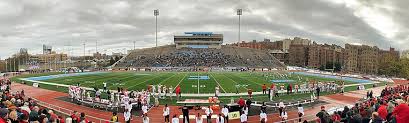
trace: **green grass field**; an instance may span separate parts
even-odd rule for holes
[[[250,88],[256,91],[261,91],[261,85],[264,84],[270,85],[269,80],[276,79],[283,79],[298,80],[294,83],[302,83],[308,80],[325,81],[335,81],[335,79],[322,78],[313,76],[295,75],[289,75],[285,77],[279,76],[279,73],[255,72],[111,72],[105,73],[98,74],[77,76],[56,78],[57,79],[43,80],[49,82],[58,83],[70,85],[79,83],[83,86],[90,87],[94,87],[103,88],[103,82],[108,82],[109,88],[112,89],[116,89],[116,87],[122,87],[136,90],[145,89],[150,84],[160,84],[174,87],[179,84],[182,88],[182,93],[198,93],[198,88],[191,85],[203,85],[199,89],[199,93],[214,93],[214,86],[220,84],[222,92],[226,92],[235,93],[235,84],[249,85],[247,86],[240,87],[240,92],[246,92],[246,88]],[[296,94],[279,96],[279,98],[273,98],[273,101],[281,101],[285,100],[287,101],[303,99],[308,99],[310,94],[311,93],[305,93],[303,94],[300,93]],[[39,74],[30,74],[13,77],[12,80],[16,82],[23,82],[18,78],[22,78],[62,74],[64,73],[43,73]],[[44,84],[39,84],[41,88],[63,92],[68,92],[67,88]],[[255,95],[253,99],[255,101],[262,101],[260,102],[269,101],[267,95]],[[230,96],[228,97],[220,97],[219,100],[223,103],[229,103],[231,99],[236,99],[241,96]],[[181,105],[176,103],[176,99],[172,100],[168,99],[161,99],[160,104]],[[191,76],[199,76],[209,76],[209,80],[207,80],[187,79]],[[345,92],[356,90],[356,86],[345,87]],[[205,99],[208,97],[183,97],[180,99],[190,99],[194,98],[201,99]],[[26,81],[26,85],[32,85],[32,82]],[[371,88],[372,84],[368,85],[365,85],[365,88]],[[322,95],[332,94],[327,92],[323,92]],[[107,94],[102,94],[103,98],[107,98]],[[352,84],[355,82],[350,82],[346,81],[346,84]],[[385,83],[381,83],[377,85],[380,86],[385,85]]]
[[[240,85],[239,92],[246,92],[248,88],[256,91],[262,91],[262,84],[271,85],[270,80],[277,79],[295,80],[295,83],[302,83],[308,80],[325,81],[335,81],[335,79],[321,78],[312,76],[298,75],[292,75],[288,74],[284,77],[282,73],[252,72],[110,72],[106,73],[94,74],[87,75],[64,77],[46,80],[42,81],[69,85],[73,85],[78,83],[82,86],[87,87],[103,88],[103,82],[108,82],[108,88],[114,90],[118,87],[126,88],[129,90],[139,90],[146,89],[148,85],[156,85],[160,84],[168,87],[172,86],[174,89],[177,85],[181,86],[182,93],[214,93],[215,89],[215,86],[220,85],[222,93],[232,93],[236,92],[236,85]],[[201,76],[208,77],[208,79],[188,79],[196,76]],[[18,77],[22,78],[31,77],[36,75],[24,75]],[[40,74],[37,76],[43,76],[48,74]],[[346,82],[348,85],[354,82]],[[57,73],[49,73],[52,74],[59,74]],[[288,84],[287,82],[282,84]]]

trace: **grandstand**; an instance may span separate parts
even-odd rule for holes
[[[233,67],[238,68],[242,67],[249,68],[257,68],[280,69],[285,69],[285,65],[281,63],[274,57],[265,51],[261,50],[231,46],[222,45],[221,49],[207,48],[183,48],[179,49],[174,45],[161,46],[161,47],[141,49],[130,53],[126,56],[113,65],[113,67],[118,68],[133,68],[156,67]]]

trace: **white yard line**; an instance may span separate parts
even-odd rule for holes
[[[34,80],[30,80],[26,78],[19,78],[20,80],[27,81],[35,83],[44,84],[57,86],[66,87],[70,87],[71,85],[62,84],[47,82]],[[85,87],[83,87],[87,90],[95,90],[93,88]]]
[[[173,92],[177,89],[175,88],[180,85],[180,84],[184,79],[187,75],[189,73],[186,73],[184,77],[180,80],[178,84],[173,88],[172,92]]]
[[[177,73],[175,73],[175,74],[163,80],[159,83],[157,84],[162,84],[162,82],[164,82],[169,79],[177,75]]]
[[[197,91],[199,95],[200,93],[200,82],[198,81],[200,81],[199,77],[199,73],[197,73],[197,78],[196,76],[197,80],[197,87],[198,91]]]
[[[254,82],[255,81],[251,81],[248,79],[240,76],[236,76],[240,78],[248,81],[259,85],[263,85],[262,84]]]
[[[236,81],[230,78],[223,74],[225,77],[231,80],[236,83],[237,86],[238,83]],[[246,87],[242,87],[245,88],[247,90],[249,89]]]
[[[159,77],[164,75],[160,75],[158,76],[152,77],[152,78],[144,81],[136,84],[132,86],[126,88],[128,88],[129,89],[143,83],[145,83],[149,81]]]
[[[226,92],[222,86],[220,84],[211,73],[210,75],[215,81],[221,89],[222,89],[225,94]]]
[[[132,75],[128,76],[130,77],[121,78],[123,79],[121,81],[132,77],[136,77]],[[110,84],[112,85],[106,84],[108,85],[107,88],[107,89],[113,86],[114,86],[116,85]],[[130,80],[135,80],[136,78],[132,79]],[[125,82],[126,83],[130,81],[125,81]],[[124,84],[124,86],[125,85],[127,84]],[[106,81],[105,80],[105,82],[106,82]],[[82,86],[82,85],[81,84],[81,86]]]

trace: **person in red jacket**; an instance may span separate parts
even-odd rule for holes
[[[74,111],[72,115],[71,113],[71,118],[73,122],[74,123],[79,123],[80,120],[78,116],[77,115],[78,112],[76,111]]]
[[[60,123],[65,123],[65,118],[61,117],[63,116],[58,116],[59,122]]]
[[[262,88],[263,94],[267,94],[266,91],[267,88],[265,83],[264,85],[263,83]]]
[[[270,87],[270,89],[274,89],[275,86],[274,82]]]
[[[237,103],[241,109],[242,108],[243,108],[245,104],[245,102],[243,98],[241,96]]]
[[[290,83],[287,87],[287,95],[291,93],[292,91],[292,85]]]
[[[399,105],[395,107],[392,114],[395,115],[397,123],[403,123],[409,121],[409,108],[408,104],[406,104],[403,100],[399,99],[396,101],[398,104]]]
[[[52,111],[54,110],[49,110],[48,112],[50,116],[48,117],[50,117],[49,120],[53,121],[57,121],[58,120],[58,116]]]
[[[177,86],[175,90],[177,99],[178,101],[181,96],[181,90],[180,86]]]
[[[386,120],[386,118],[388,114],[387,109],[387,105],[385,104],[387,104],[384,100],[378,109],[377,114],[378,112],[379,117],[383,119],[384,120]]]
[[[341,116],[335,111],[333,115],[331,117],[332,121],[336,122],[340,122],[341,120]]]
[[[148,92],[151,92],[152,90],[152,85],[149,85],[147,89]]]
[[[293,87],[293,85],[292,84],[288,85],[291,87],[289,87],[290,91],[289,89],[290,93],[292,93]]]

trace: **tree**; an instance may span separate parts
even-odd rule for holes
[[[319,70],[324,71],[325,70],[325,66],[323,65],[322,64],[319,68]]]
[[[327,62],[324,67],[324,65],[321,65],[319,69],[322,70],[330,70],[334,69],[334,72],[338,72],[341,71],[342,68],[340,67],[342,67],[340,63],[338,62]]]
[[[402,67],[400,61],[401,60],[397,60],[391,56],[384,56],[380,61],[379,63],[378,74],[382,75],[398,77],[401,71]]]
[[[405,58],[397,60],[396,60],[385,58],[385,60],[383,60],[379,63],[379,67],[378,74],[383,75],[385,75],[391,77],[398,77],[405,78],[409,79],[409,59]]]
[[[409,79],[409,59],[407,58],[403,58],[405,59],[401,59],[399,62],[399,64],[401,68],[399,73],[399,77],[401,77]]]
[[[333,69],[333,62],[327,62],[325,66],[325,69]]]
[[[335,70],[334,71],[338,72],[342,70],[342,66],[341,63],[337,62],[335,62]]]

